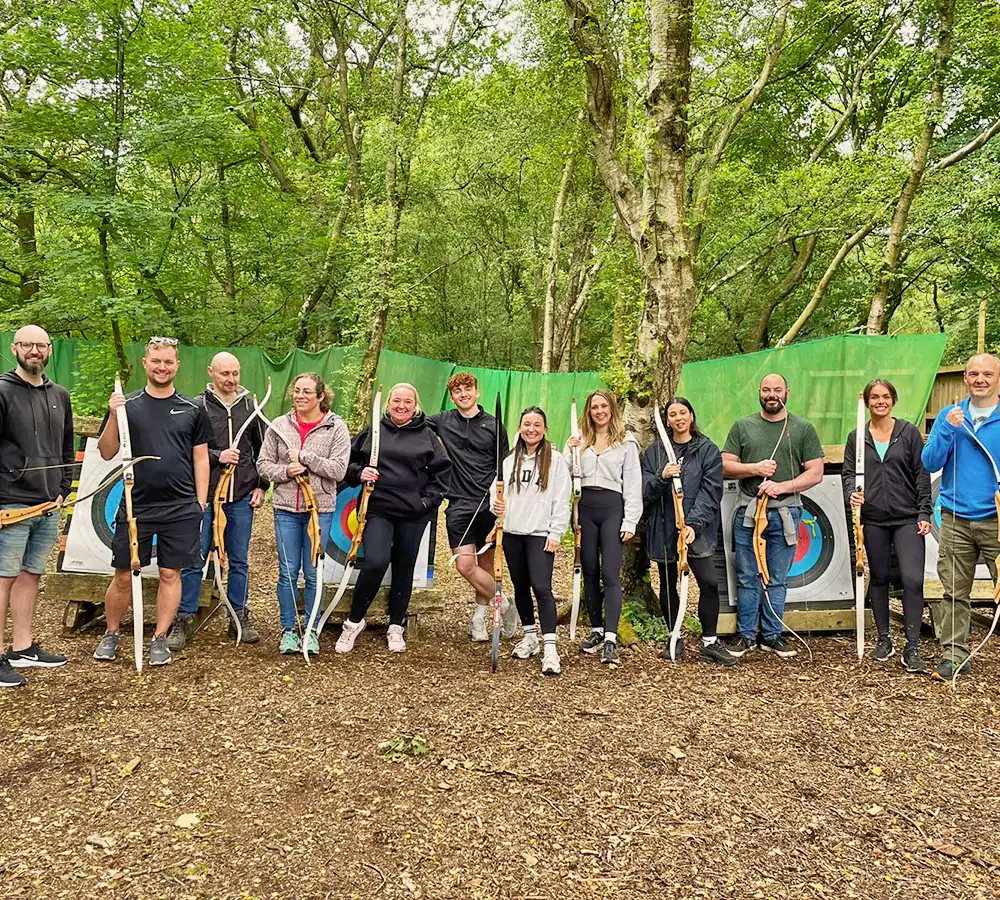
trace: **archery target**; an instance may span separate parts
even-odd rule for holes
[[[115,525],[115,518],[123,493],[122,481],[117,479],[93,496],[76,505],[68,521],[65,536],[65,551],[61,554],[59,572],[112,575],[114,571],[111,565],[111,543]],[[121,466],[120,454],[111,460],[103,460],[97,448],[97,439],[87,438],[76,495],[86,495],[95,489],[99,483]],[[151,564],[143,569],[143,575],[158,577],[155,562],[155,537]]]
[[[941,471],[931,474],[932,511],[930,532],[925,540],[925,556],[924,579],[938,581],[938,567],[940,540],[940,534],[942,522],[942,508],[940,499]],[[990,580],[989,570],[981,560],[975,571],[975,579]]]
[[[822,482],[802,495],[803,505],[794,558],[788,574],[786,604],[827,601],[843,601],[853,603],[854,592],[850,550],[840,475],[826,475]],[[724,484],[722,503],[722,528],[725,553],[729,606],[736,607],[737,585],[733,533],[739,497],[738,481],[728,479]]]

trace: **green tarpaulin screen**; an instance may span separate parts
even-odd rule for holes
[[[900,394],[896,415],[918,424],[925,409],[946,342],[945,334],[895,337],[841,336],[806,342],[779,349],[684,365],[678,392],[693,402],[701,429],[721,446],[733,421],[758,410],[758,384],[763,376],[773,371],[784,375],[790,384],[790,410],[813,421],[824,444],[842,443],[854,425],[858,393],[871,378],[881,376],[894,382]],[[479,379],[483,405],[492,413],[496,392],[501,393],[508,432],[514,432],[518,415],[527,406],[538,405],[547,412],[550,438],[561,447],[570,433],[570,402],[576,396],[581,410],[588,392],[605,384],[595,372],[545,374],[470,367],[384,350],[380,358],[376,382],[386,388],[403,381],[417,387],[424,410],[435,413],[449,405],[445,384],[453,372],[468,370]],[[285,394],[292,377],[301,372],[318,371],[336,391],[335,409],[344,416],[350,413],[362,360],[362,348],[333,346],[316,353],[296,350],[276,361],[259,348],[237,348],[233,351],[242,362],[242,384],[262,395],[268,376],[275,387],[266,413],[271,417],[289,408]],[[106,345],[74,340],[56,340],[47,375],[72,391],[80,376],[80,361],[86,354]],[[212,347],[182,347],[177,388],[190,396],[205,390],[207,364],[220,348]],[[136,389],[143,383],[141,360],[145,345],[135,344],[127,346],[132,372],[127,388]],[[14,334],[7,332],[0,335],[0,351],[7,366],[13,364],[9,349]]]

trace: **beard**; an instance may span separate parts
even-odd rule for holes
[[[760,405],[764,412],[772,415],[782,410],[785,405],[784,401],[776,398],[771,397],[766,399],[760,399]]]
[[[17,362],[20,367],[30,374],[34,375],[38,375],[42,373],[47,365],[48,359],[41,356],[33,356],[30,360],[19,349],[16,353]]]

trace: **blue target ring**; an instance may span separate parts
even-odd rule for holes
[[[799,525],[795,555],[788,574],[787,582],[789,587],[804,587],[814,582],[826,572],[833,558],[834,540],[832,524],[821,508],[808,497],[803,496],[802,514]]]
[[[338,489],[336,502],[331,530],[327,538],[327,553],[340,564],[344,564],[357,526],[357,511],[358,501],[362,490],[362,486],[355,486]],[[363,545],[358,552],[358,559],[364,559]]]

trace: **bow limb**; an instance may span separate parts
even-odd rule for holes
[[[214,579],[221,598],[236,629],[236,647],[242,642],[242,626],[239,617],[228,596],[228,592],[222,577],[222,572],[227,563],[227,557],[225,549],[225,534],[227,523],[227,518],[224,508],[236,467],[229,466],[222,471],[213,498],[212,541],[212,554],[214,558]]]
[[[316,623],[323,594],[324,542],[321,527],[317,499],[307,474],[295,476],[303,498],[305,510],[309,517],[307,532],[310,542],[312,563],[315,569],[316,580],[313,600],[310,607],[306,630],[302,645],[303,656],[307,664],[309,663],[309,639]]]
[[[670,636],[669,648],[670,658],[676,660],[676,651],[687,610],[687,598],[689,586],[690,571],[688,561],[688,548],[686,538],[686,521],[683,508],[683,494],[673,489],[673,502],[678,535],[677,544],[678,569],[680,578],[678,611],[674,621]]]

